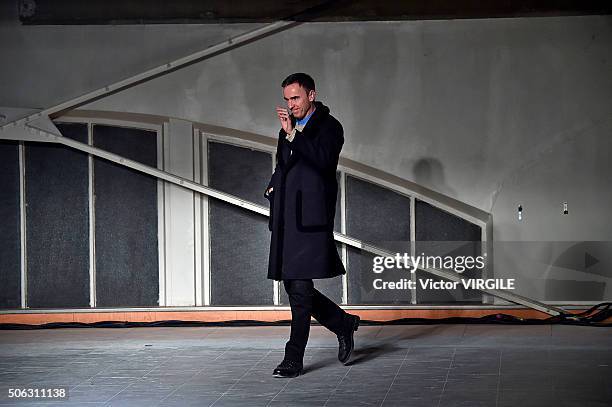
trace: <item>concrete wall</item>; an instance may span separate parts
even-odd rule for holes
[[[273,108],[282,103],[280,80],[295,70],[311,73],[317,82],[318,99],[329,105],[346,130],[344,156],[423,185],[493,214],[493,238],[497,241],[612,241],[612,222],[608,213],[612,205],[612,164],[608,158],[612,150],[612,16],[606,16],[318,24],[306,24],[256,42],[87,105],[82,108],[158,114],[274,136],[278,127]],[[0,68],[0,106],[40,109],[197,50],[259,25],[189,26],[161,25],[153,26],[23,27],[8,17],[12,11],[5,9],[0,27],[2,64]],[[612,297],[608,272],[568,269],[569,279],[593,278],[607,284],[606,297]],[[501,255],[496,261],[496,275],[515,276],[518,264]],[[549,265],[529,266],[522,276],[537,279],[554,271]],[[517,205],[524,206],[523,221],[517,220]],[[568,202],[569,214],[562,215],[562,202]],[[552,250],[535,248],[536,256]],[[576,260],[585,255],[579,249]]]

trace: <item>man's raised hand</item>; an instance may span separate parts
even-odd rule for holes
[[[288,134],[292,132],[293,130],[293,124],[286,108],[278,107],[276,107],[277,114],[282,127],[284,131]]]

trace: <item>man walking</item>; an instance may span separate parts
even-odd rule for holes
[[[264,194],[270,203],[269,228],[272,232],[269,257],[268,278],[283,282],[290,301],[292,319],[290,337],[285,347],[284,359],[273,371],[274,377],[296,377],[302,372],[304,351],[308,340],[311,316],[328,329],[337,335],[339,343],[338,359],[345,364],[349,361],[354,346],[353,335],[359,325],[359,317],[345,312],[337,305],[314,288],[313,279],[330,278],[346,273],[338,254],[333,237],[337,190],[336,171],[340,153],[344,141],[342,125],[330,113],[330,109],[315,99],[315,81],[306,73],[296,73],[287,77],[281,84],[288,109],[277,107],[276,111],[281,125],[276,154],[276,167]]]

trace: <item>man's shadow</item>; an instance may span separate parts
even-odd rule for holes
[[[411,330],[407,329],[403,332],[397,334],[383,339],[379,339],[380,343],[361,348],[355,348],[353,359],[348,365],[353,365],[363,363],[389,353],[397,352],[407,348],[394,345],[397,343],[406,340],[410,340],[429,336],[441,328],[439,325],[421,326],[419,330]],[[404,325],[406,328],[413,325]],[[399,327],[403,325],[395,325]]]
[[[379,339],[373,338],[372,340],[379,343],[372,343],[364,347],[358,347],[358,334],[356,334],[356,346],[353,352],[352,360],[345,365],[348,366],[359,364],[381,357],[386,354],[390,354],[395,352],[399,352],[407,347],[400,347],[395,344],[401,341],[415,339],[433,335],[435,331],[442,328],[438,325],[433,326],[421,326],[418,331],[406,329],[406,331],[383,339]],[[336,359],[329,358],[315,362],[304,369],[304,373],[311,372],[329,365],[338,363]],[[405,327],[412,326],[407,324]]]
[[[357,349],[353,350],[353,359],[346,365],[354,365],[366,362],[370,360],[375,359],[384,355],[391,353],[398,352],[401,348],[393,344],[389,343],[380,343]]]
[[[450,197],[456,197],[457,193],[451,186],[447,184],[443,166],[439,159],[431,157],[421,157],[412,167],[415,182],[418,184],[434,190]]]

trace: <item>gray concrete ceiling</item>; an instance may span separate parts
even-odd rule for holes
[[[224,23],[269,22],[284,19],[302,21],[381,21],[437,19],[480,18],[612,14],[612,2],[605,0],[503,0],[489,1],[467,0],[417,0],[407,1],[361,0],[263,0],[241,1],[213,0],[90,0],[83,2],[71,0],[16,0],[20,22],[29,25],[119,24],[194,23]]]

